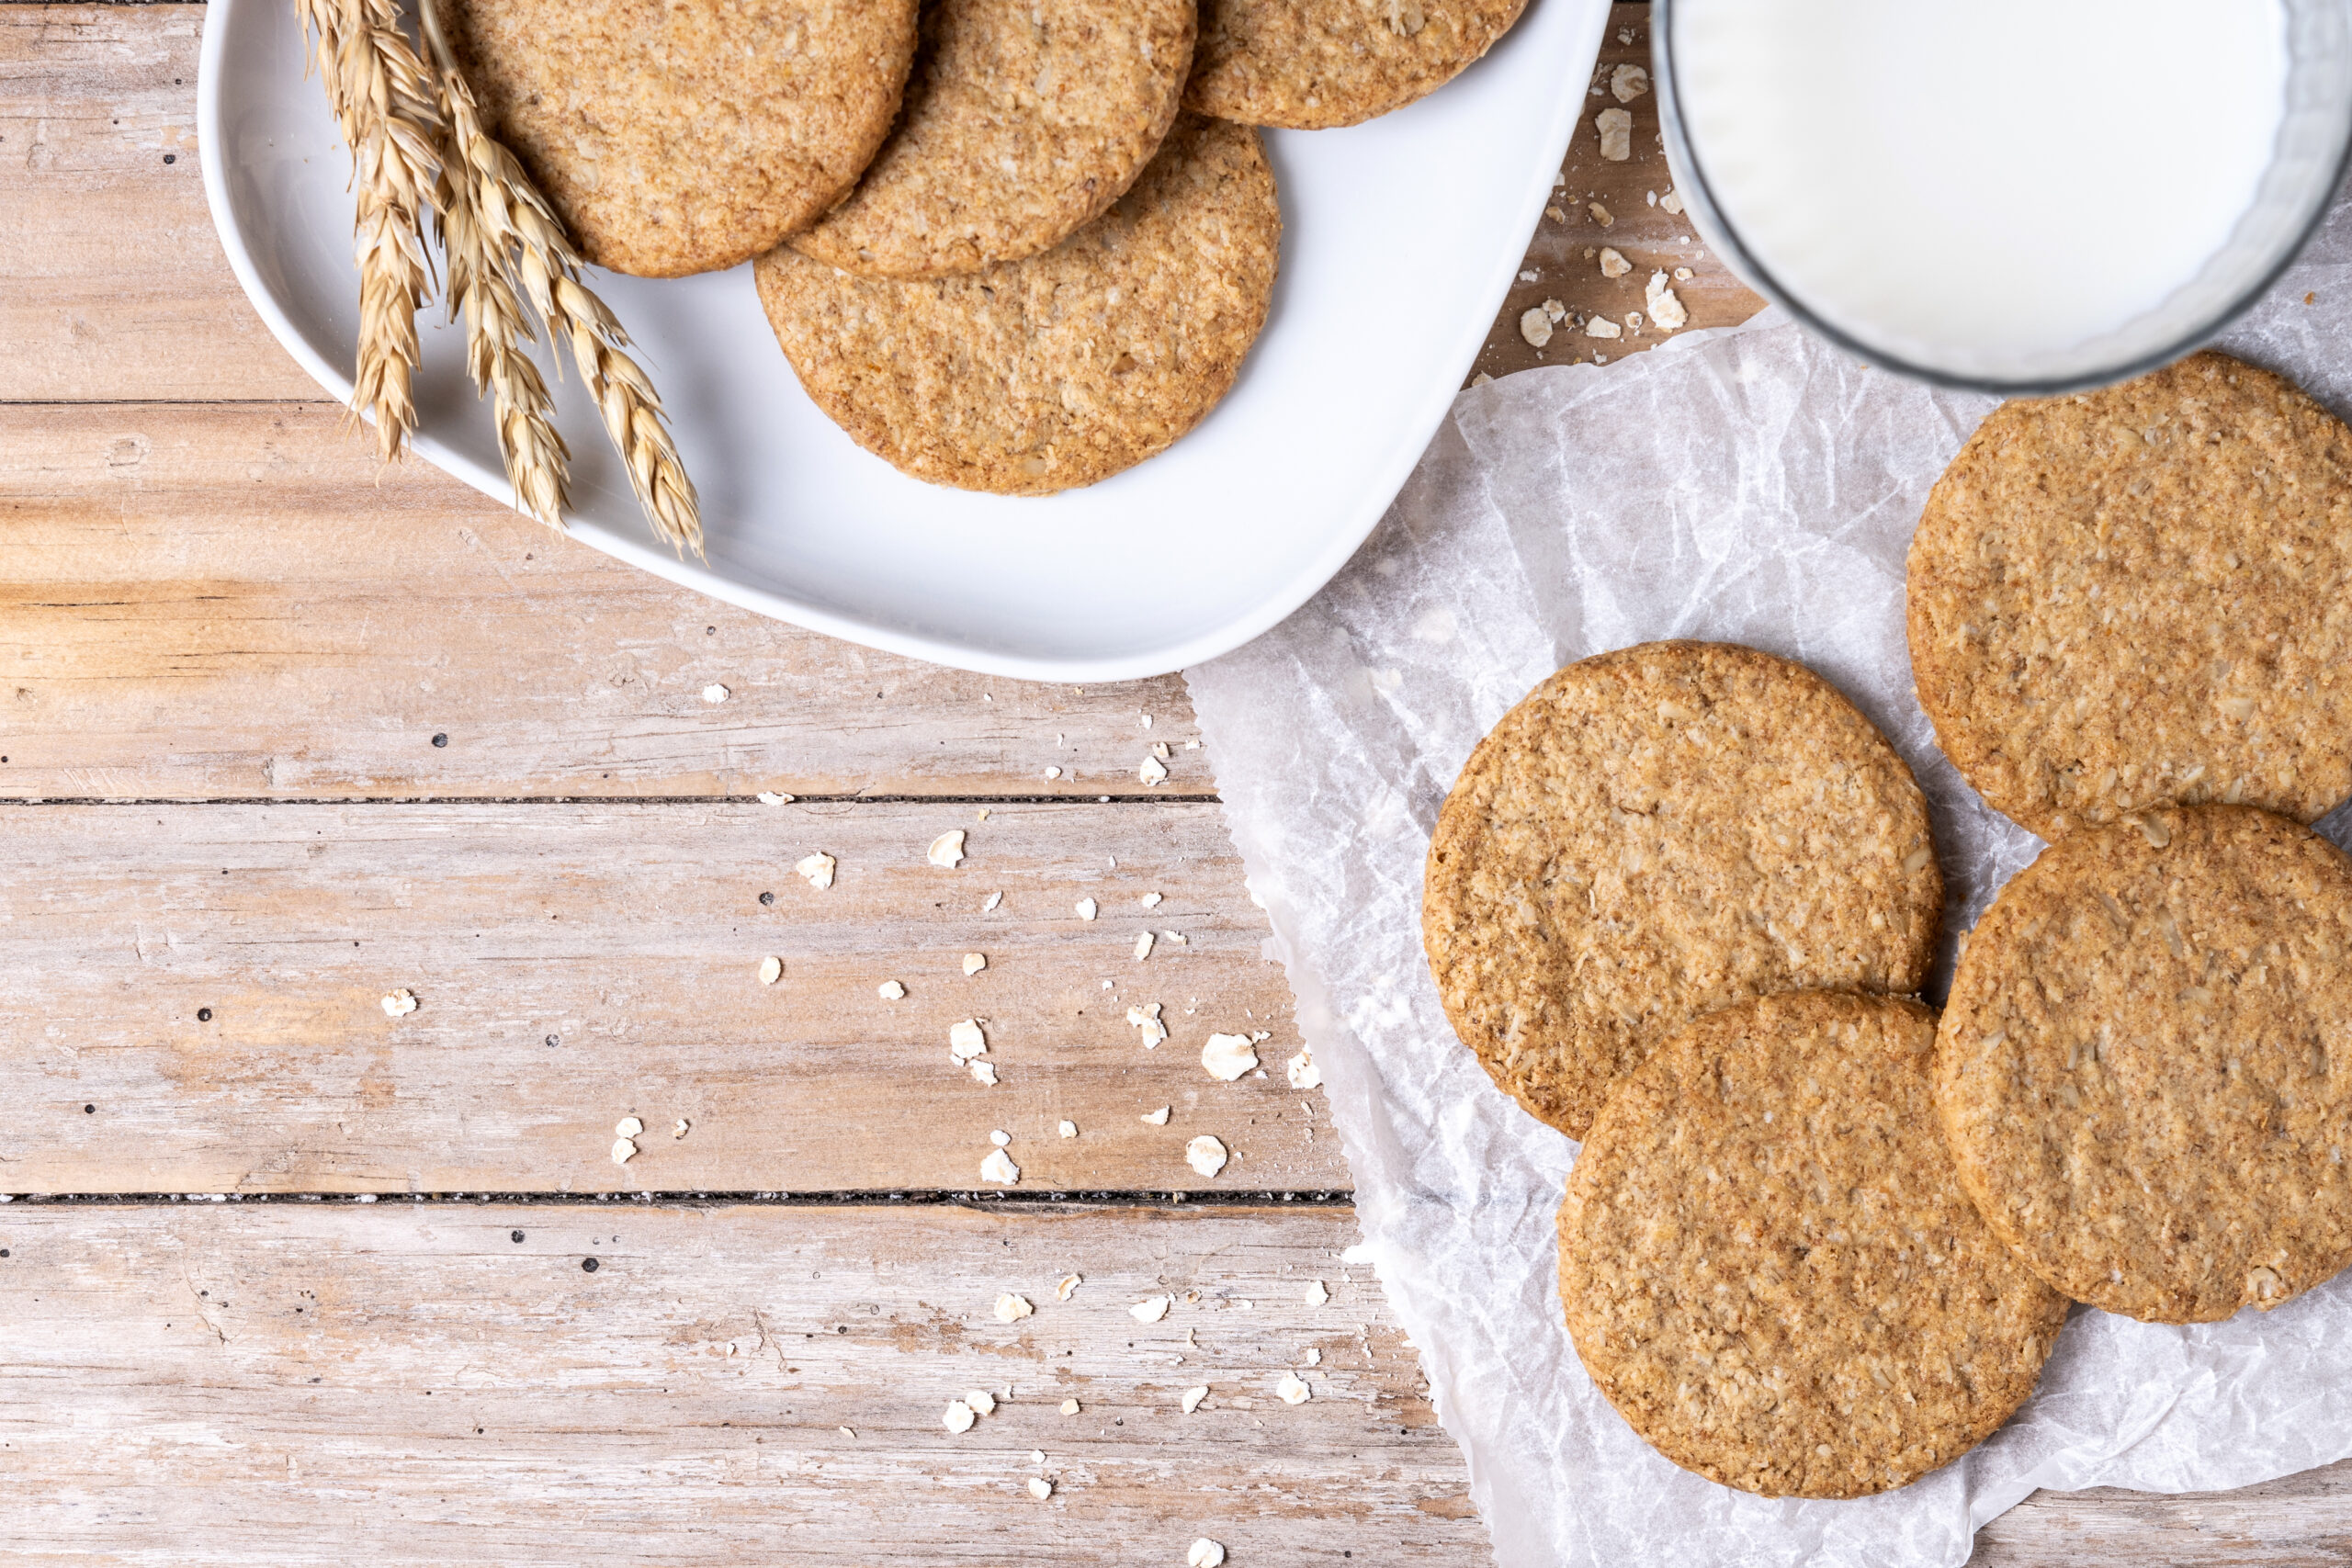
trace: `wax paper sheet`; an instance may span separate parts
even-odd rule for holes
[[[1516,700],[1562,662],[1661,637],[1738,640],[1802,660],[1839,684],[1906,756],[1928,795],[1951,897],[1948,931],[1964,931],[2040,842],[1984,806],[1942,758],[1913,694],[1903,626],[1904,555],[1928,488],[1992,402],[1870,371],[1770,315],[1739,330],[1690,334],[1613,365],[1541,368],[1464,392],[1388,516],[1343,574],[1274,632],[1187,675],[1251,888],[1267,908],[1356,1183],[1363,1248],[1423,1359],[1440,1416],[1467,1454],[1474,1496],[1504,1564],[1847,1564],[1902,1568],[1964,1562],[1976,1528],[2038,1488],[2224,1489],[2352,1454],[2352,1275],[2273,1311],[2195,1328],[2152,1325],[2076,1308],[2030,1402],[1971,1455],[1894,1494],[1851,1502],[1764,1501],[1680,1472],[1636,1438],[1584,1376],[1556,1301],[1555,1212],[1576,1146],[1509,1102],[1450,1032],[1419,948],[1418,916],[1424,853],[1437,810],[1474,743]],[[2318,242],[2222,346],[2291,376],[2341,413],[2352,412],[2352,204],[2341,199]],[[2344,812],[2322,826],[2344,841]]]

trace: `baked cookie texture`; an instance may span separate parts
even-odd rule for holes
[[[1984,421],[1933,489],[1908,556],[1908,637],[1918,696],[1946,752],[1989,803],[2047,839],[2163,804],[2246,803],[2312,821],[2352,794],[2352,431],[2279,377],[2209,351],[2124,385],[2067,398],[2006,403]]]
[[[1252,129],[1182,115],[1141,178],[1100,218],[1049,252],[962,276],[919,282],[861,278],[782,247],[757,265],[759,294],[784,350],[813,400],[859,444],[919,479],[1003,494],[1042,494],[1092,483],[1159,452],[1195,425],[1228,390],[1269,310],[1282,231],[1273,179]]]
[[[2246,807],[2156,809],[2059,840],[2007,885],[1969,939],[1940,1026],[1936,1097],[1963,1184],[1995,1231],[2043,1279],[2067,1296],[2143,1320],[2182,1324],[2226,1319],[2243,1306],[2275,1307],[2352,1264],[2352,871],[2341,851],[2295,822]]]
[[[2010,1255],[1969,1204],[1936,1125],[1931,1097],[1934,1015],[1910,1000],[1805,991],[1773,996],[1707,1016],[1669,1039],[1612,1091],[1572,1170],[1559,1217],[1561,1299],[1576,1350],[1596,1384],[1637,1433],[1675,1463],[1724,1484],[1770,1496],[1849,1498],[1897,1487],[1950,1461],[1991,1434],[2032,1391],[2066,1314],[2066,1303]]]
[[[761,254],[820,217],[849,190],[886,137],[899,103],[916,41],[916,0],[443,0],[453,45],[494,134],[514,151],[591,262],[625,273],[661,277],[726,268]]]
[[[1250,124],[1296,129],[1321,129],[1353,125],[1406,106],[1437,89],[1481,57],[1518,20],[1526,0],[1200,0],[1200,42],[1184,105],[1196,112]]]
[[[919,279],[949,276],[1047,250],[1099,214],[1129,187],[1161,143],[1175,118],[1193,53],[1195,9],[1192,0],[932,0],[923,9],[921,44],[898,124],[848,198],[790,243],[814,259],[865,276]]]
[[[1656,1043],[1699,1015],[1770,992],[1809,987],[1910,993],[1924,983],[1940,925],[1943,894],[1924,799],[1905,761],[1839,692],[1804,666],[1758,650],[1724,644],[1661,641],[1571,663],[1537,686],[1478,744],[1441,811],[1426,863],[1422,919],[1425,950],[1450,1021],[1498,1084],[1540,1120],[1581,1139],[1613,1080],[1635,1067]]]

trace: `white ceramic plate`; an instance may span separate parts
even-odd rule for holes
[[[980,496],[913,481],[854,445],[802,393],[760,310],[749,270],[659,282],[599,274],[594,285],[627,324],[672,413],[702,501],[709,562],[678,559],[654,543],[576,381],[559,385],[562,431],[574,454],[574,536],[624,560],[732,604],[851,640],[975,671],[1047,681],[1113,681],[1169,671],[1236,648],[1287,615],[1338,571],[1387,507],[1447,409],[1501,304],[1579,116],[1608,0],[1536,0],[1488,57],[1422,103],[1353,130],[1269,135],[1286,229],[1272,317],[1229,398],[1168,453],[1094,487],[1039,500]],[[198,107],[205,183],[216,226],[246,293],[282,344],[337,400],[348,398],[356,314],[347,164],[316,81],[303,78],[303,45],[289,0],[212,0],[203,38]],[[435,307],[418,386],[420,454],[492,497],[512,501],[488,419],[463,377],[460,338]]]

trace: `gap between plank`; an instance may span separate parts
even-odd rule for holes
[[[192,807],[369,807],[705,806],[719,804],[758,805],[757,795],[424,795],[375,796],[184,796],[180,797],[0,796],[0,807],[87,807],[145,808]],[[1069,806],[1096,808],[1119,805],[1192,806],[1222,804],[1218,794],[1154,794],[1112,795],[857,794],[795,795],[790,805],[815,804],[1001,807],[1006,806]],[[98,0],[102,3],[145,4],[149,0]]]
[[[685,1190],[600,1194],[554,1191],[393,1193],[207,1193],[135,1192],[0,1195],[0,1203],[51,1206],[148,1207],[174,1204],[322,1204],[350,1206],[398,1204],[447,1208],[515,1206],[595,1208],[741,1206],[791,1208],[948,1207],[1046,1211],[1081,1206],[1163,1210],[1260,1208],[1352,1209],[1352,1192],[1330,1190],[1166,1192],[1132,1190],[1069,1190],[1033,1192],[935,1189],[809,1191]]]

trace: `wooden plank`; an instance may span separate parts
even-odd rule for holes
[[[353,797],[797,794],[1129,795],[1213,793],[1214,783],[1178,677],[1083,689],[989,679],[870,651],[719,604],[549,534],[419,462],[382,473],[329,406],[137,405],[0,407],[0,796],[49,798]],[[1137,770],[1154,742],[1169,746],[1167,783],[1147,790]]]
[[[275,343],[239,289],[212,228],[202,189],[194,118],[198,45],[204,7],[193,5],[0,6],[0,400],[279,398],[316,400],[324,395]]]
[[[1690,315],[1687,330],[1737,324],[1764,304],[1710,254],[1687,218],[1656,204],[1674,188],[1658,130],[1657,94],[1650,90],[1623,103],[1611,92],[1612,74],[1621,66],[1651,67],[1648,4],[1614,5],[1597,67],[1588,85],[1587,107],[1564,163],[1554,202],[1533,234],[1520,274],[1472,373],[1498,377],[1538,366],[1613,359],[1654,346],[1668,336],[1646,325],[1611,341],[1589,338],[1574,321],[1598,312],[1622,326],[1630,311],[1647,315],[1644,294],[1652,272],[1689,267],[1693,276],[1672,285]],[[1621,163],[1601,158],[1594,117],[1621,107],[1633,116],[1631,158]],[[1519,324],[1523,311],[1555,300],[1571,313],[1540,351],[1523,337]],[[1600,272],[1600,249],[1613,247],[1630,265],[1632,270],[1612,280]]]
[[[1970,1568],[2075,1568],[2083,1563],[2165,1564],[2179,1568],[2339,1568],[2352,1561],[2352,1460],[2233,1492],[2158,1495],[2105,1488],[2070,1494],[2041,1492],[1980,1530]]]
[[[1299,1048],[1287,990],[1214,805],[1012,805],[989,811],[944,803],[47,806],[0,810],[0,1192],[696,1191],[980,1189],[992,1131],[1007,1132],[1022,1190],[1344,1190],[1346,1167],[1319,1105],[1287,1084],[1283,1062]],[[1200,1063],[1209,1033],[1263,1031],[1263,1076],[1220,1083]],[[999,1084],[983,1087],[950,1057],[950,1026],[980,1018]],[[1186,1142],[1206,1133],[1234,1155],[1213,1180],[1187,1167]],[[1159,1003],[1171,1038],[1148,1051],[1126,1010]],[[816,851],[837,857],[836,885],[820,893],[792,869]],[[609,1158],[617,1122],[633,1114],[648,1128],[626,1168]],[[933,837],[962,829],[967,860],[951,871],[926,862]],[[413,1014],[387,1018],[379,999],[403,987],[420,1000]],[[784,964],[772,987],[756,973],[768,954]],[[1146,961],[1132,951],[1145,930],[1160,934]]]
[[[0,1216],[0,1535],[12,1562],[325,1563],[1181,1562],[1198,1536],[1224,1543],[1235,1562],[1461,1563],[1486,1554],[1459,1453],[1434,1421],[1416,1365],[1367,1274],[1339,1260],[1356,1233],[1345,1211],[1085,1212],[741,1208],[713,1212],[584,1206],[13,1207]],[[950,1434],[941,1412],[972,1388],[999,1402],[968,1432]],[[1024,1294],[1035,1314],[1007,1325],[991,1310],[1001,1292]],[[1163,1322],[1139,1324],[1128,1306],[1159,1293],[1177,1297]],[[1295,1369],[1314,1396],[1293,1407],[1273,1390]],[[1085,1281],[1062,1303],[1054,1284],[1073,1271]],[[1199,1384],[1212,1393],[1191,1416],[1179,1400]],[[1332,1292],[1328,1305],[1306,1304],[1311,1280]]]

